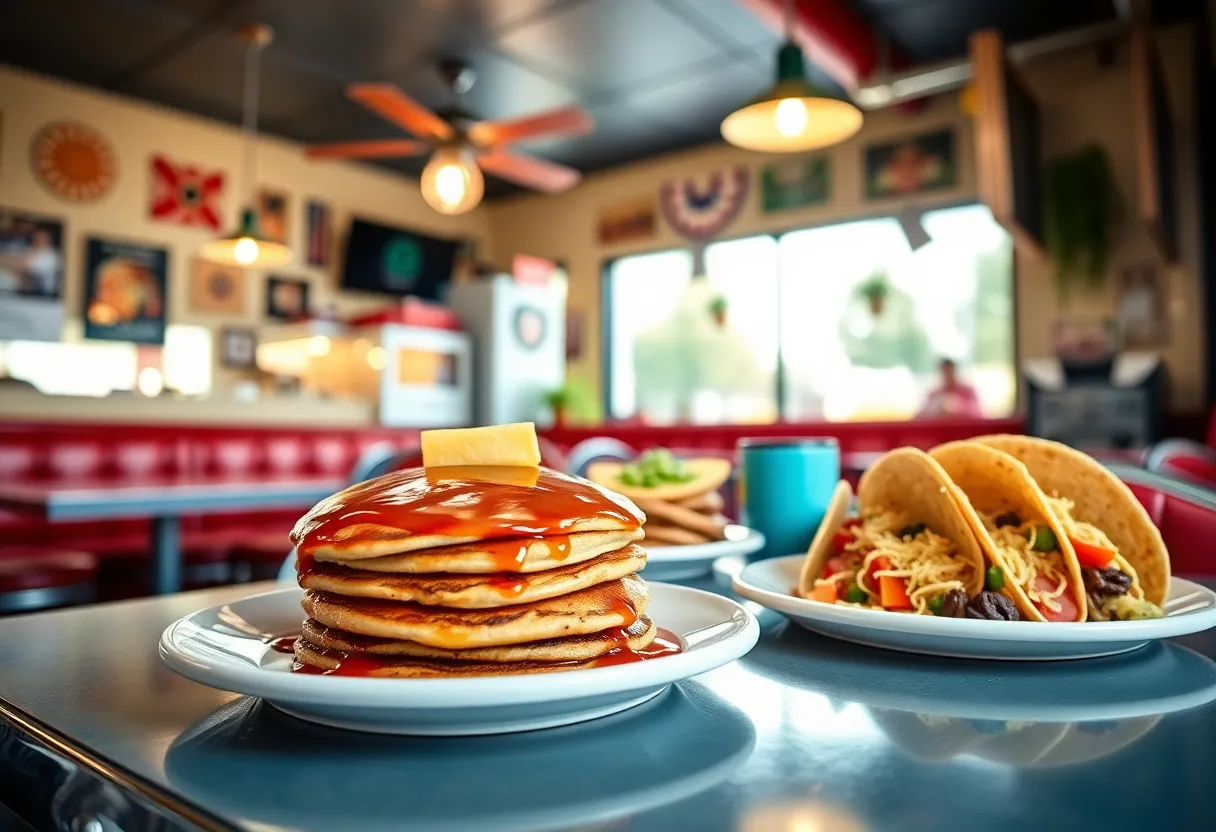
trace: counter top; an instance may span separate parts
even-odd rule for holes
[[[257,700],[212,690],[179,677],[159,663],[156,643],[167,624],[196,609],[263,591],[270,585],[249,585],[0,620],[0,801],[38,828],[102,818],[129,830],[140,813],[158,816],[166,828],[240,829],[615,830],[904,830],[1061,828],[1114,830],[1205,829],[1214,807],[1211,777],[1216,763],[1216,633],[1211,632],[1109,658],[1059,663],[994,663],[917,657],[855,646],[806,632],[765,611],[761,641],[745,659],[676,686],[646,706],[582,725],[514,735],[460,739],[384,737],[343,732],[302,723]]]

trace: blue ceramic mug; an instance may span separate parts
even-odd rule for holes
[[[742,523],[765,534],[766,546],[757,557],[771,557],[805,552],[825,514],[834,489],[841,477],[839,446],[834,438],[780,439],[745,439],[739,440],[740,466],[739,497]]]

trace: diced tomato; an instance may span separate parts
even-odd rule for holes
[[[840,530],[835,533],[832,538],[831,545],[833,550],[839,552],[845,551],[845,547],[856,540],[850,532],[844,530]]]
[[[850,569],[850,559],[846,556],[837,556],[829,559],[826,564],[824,570],[823,577],[826,578],[838,573]]]
[[[1116,555],[1115,551],[1081,541],[1070,536],[1069,540],[1075,550],[1080,566],[1092,567],[1102,569],[1109,567]]]
[[[1055,599],[1060,608],[1059,611],[1054,611],[1042,604],[1034,604],[1048,622],[1073,622],[1077,620],[1078,608],[1071,594],[1067,590],[1064,594]],[[1056,585],[1050,578],[1039,574],[1035,579],[1034,589],[1041,593],[1053,591]]]
[[[888,558],[884,556],[875,557],[871,562],[867,574],[867,585],[872,589],[878,584],[874,572],[891,569],[891,564]]]
[[[896,609],[906,609],[911,608],[912,604],[907,592],[907,580],[903,578],[890,576],[883,576],[879,578],[880,598],[881,606],[885,609],[891,610]]]
[[[837,600],[837,588],[835,584],[827,583],[817,585],[813,588],[810,599],[831,604]]]

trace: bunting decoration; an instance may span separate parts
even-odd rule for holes
[[[703,243],[714,238],[732,222],[740,210],[748,193],[749,173],[745,166],[719,168],[706,176],[665,181],[660,188],[660,205],[663,216],[671,227],[687,239],[699,243]]]

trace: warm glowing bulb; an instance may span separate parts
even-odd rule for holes
[[[257,242],[253,238],[245,236],[238,239],[235,244],[233,251],[233,258],[239,263],[245,265],[251,264],[257,260],[259,252],[259,247]]]
[[[375,346],[368,351],[367,358],[368,365],[373,369],[377,371],[382,370],[385,366],[386,360],[386,356],[384,348],[380,346]]]
[[[431,207],[444,214],[458,214],[470,210],[480,202],[484,191],[484,179],[470,149],[459,146],[440,147],[425,168],[421,177],[422,195]]]
[[[330,339],[325,336],[315,336],[310,339],[308,347],[308,352],[310,356],[317,357],[323,357],[330,353],[331,347]]]
[[[784,136],[790,137],[800,135],[807,126],[808,116],[805,104],[800,98],[785,98],[778,103],[775,112],[775,124],[778,132]]]

